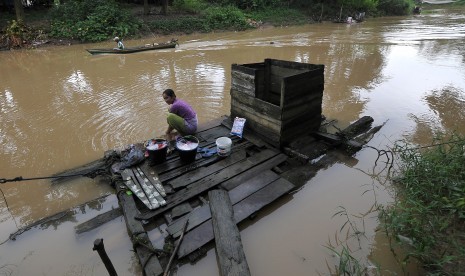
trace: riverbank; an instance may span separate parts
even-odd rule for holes
[[[342,9],[325,6],[300,9],[293,7],[276,7],[258,11],[223,10],[219,9],[208,15],[203,14],[198,11],[169,6],[168,14],[164,15],[160,6],[149,6],[148,14],[144,14],[144,5],[132,4],[123,4],[123,7],[138,24],[137,30],[132,35],[117,34],[126,39],[152,38],[160,36],[173,35],[177,36],[201,32],[242,31],[246,29],[279,26],[289,26],[330,21],[344,22],[348,16],[356,17],[358,13],[347,8]],[[51,20],[52,16],[49,8],[41,7],[37,8],[26,8],[25,13],[25,20],[24,24],[13,23],[15,16],[13,11],[0,11],[0,49],[6,50],[17,48],[40,48],[38,47],[69,45],[103,40],[88,34],[84,37],[74,38],[70,33],[64,32],[62,37],[52,34]],[[423,12],[427,13],[439,7],[444,8],[460,7],[452,2],[437,2],[431,1],[422,5]],[[366,14],[367,18],[379,16],[378,12],[373,11]]]
[[[138,24],[137,32],[130,35],[118,34],[125,39],[153,38],[164,36],[178,36],[187,34],[229,31],[242,31],[247,29],[277,26],[286,26],[306,24],[314,22],[311,17],[301,11],[290,8],[248,14],[244,17],[232,17],[228,14],[221,20],[222,15],[220,10],[217,18],[213,20],[201,14],[175,9],[170,10],[167,15],[163,15],[160,7],[156,6],[150,7],[148,15],[144,15],[144,6],[135,4],[126,4],[122,7],[128,11]],[[38,9],[26,9],[24,24],[10,23],[14,21],[14,13],[0,12],[0,30],[0,49],[21,48],[32,48],[45,47],[51,45],[58,46],[93,42],[85,39],[52,36],[51,17],[48,9],[40,8]],[[103,40],[98,39],[94,42]]]
[[[465,146],[465,138],[461,135],[453,135],[449,137],[442,135],[435,139],[430,146],[419,147],[414,145],[399,145],[392,151],[400,157],[400,168],[396,171],[394,180],[397,196],[393,205],[382,210],[381,217],[385,231],[391,239],[400,242],[407,252],[406,262],[416,259],[420,261],[426,270],[436,275],[463,275],[465,271],[465,253],[463,249],[465,245],[465,240],[463,235],[465,227],[465,176],[462,171],[465,164],[464,152]]]

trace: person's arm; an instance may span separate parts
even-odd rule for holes
[[[169,126],[168,127],[165,133],[166,134],[168,135],[169,134],[173,131],[173,127]]]

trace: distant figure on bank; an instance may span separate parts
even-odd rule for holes
[[[123,50],[124,49],[124,45],[120,39],[118,38],[120,37],[115,37],[114,40],[117,44],[117,47],[113,49],[119,50]]]
[[[169,113],[167,115],[167,119],[168,127],[165,134],[166,134],[167,140],[174,140],[171,136],[177,133],[171,133],[175,130],[182,136],[194,134],[197,130],[198,121],[196,112],[194,110],[188,103],[180,99],[177,99],[175,93],[172,89],[167,89],[162,94],[163,98],[168,105],[170,105],[169,109]]]

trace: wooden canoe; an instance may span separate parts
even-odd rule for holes
[[[171,48],[175,48],[178,43],[175,41],[170,41],[172,42],[156,44],[146,46],[128,47],[124,49],[120,50],[111,48],[101,49],[86,49],[89,53],[93,55],[98,54],[125,54],[139,52],[144,51],[155,50]]]

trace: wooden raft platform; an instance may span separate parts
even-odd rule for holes
[[[184,237],[177,252],[178,259],[188,256],[204,246],[214,239],[212,221],[208,199],[208,191],[215,189],[227,190],[233,207],[236,224],[249,217],[259,210],[295,188],[293,184],[279,176],[274,168],[288,159],[286,155],[250,135],[249,139],[230,136],[230,130],[224,123],[199,132],[195,135],[200,141],[199,148],[216,149],[215,140],[220,137],[230,137],[233,142],[230,155],[226,157],[221,157],[216,154],[210,157],[204,157],[198,152],[194,162],[187,164],[182,162],[176,151],[170,154],[165,162],[154,166],[150,166],[148,160],[136,166],[126,169],[121,173],[122,179],[116,186],[120,202],[125,216],[129,234],[132,238],[138,256],[146,275],[160,275],[166,265],[166,255],[160,254],[163,250],[154,248],[147,234],[146,229],[159,227],[164,224],[166,231],[173,240],[179,238],[184,232]],[[147,198],[155,208],[148,208],[139,198],[128,193],[127,183],[142,185],[147,185],[155,192],[152,198]],[[162,197],[160,186],[166,195]],[[183,231],[187,219],[187,228]]]

